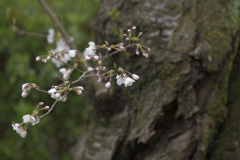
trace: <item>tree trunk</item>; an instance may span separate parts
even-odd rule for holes
[[[76,145],[71,151],[74,159],[85,160],[201,160],[231,160],[240,159],[240,149],[238,145],[240,138],[240,122],[238,106],[240,102],[239,94],[240,86],[240,75],[238,64],[240,60],[238,44],[239,44],[239,10],[240,4],[239,0],[213,0],[209,1],[167,0],[102,0],[97,19],[95,32],[97,44],[101,44],[105,39],[111,43],[117,42],[117,38],[112,35],[111,28],[113,24],[107,12],[117,8],[121,12],[117,20],[118,25],[125,31],[135,25],[138,31],[142,31],[143,35],[140,44],[148,46],[152,49],[148,59],[134,54],[135,48],[131,49],[132,55],[129,59],[122,55],[117,55],[112,58],[118,65],[140,76],[139,80],[134,83],[132,87],[114,86],[113,93],[94,97],[94,102],[89,104],[90,114],[85,133],[79,139]]]

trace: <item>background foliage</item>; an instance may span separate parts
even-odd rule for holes
[[[76,139],[82,130],[81,122],[87,119],[87,114],[82,97],[72,93],[66,103],[59,103],[51,114],[42,119],[40,123],[34,126],[29,126],[27,138],[23,139],[13,130],[11,125],[12,121],[18,122],[22,122],[22,116],[26,114],[30,114],[40,101],[44,101],[44,105],[51,105],[54,101],[49,95],[32,90],[26,98],[21,98],[21,85],[27,82],[34,82],[39,85],[41,89],[48,90],[51,86],[60,83],[54,76],[60,74],[55,66],[51,62],[45,63],[35,61],[36,56],[46,54],[48,50],[55,48],[55,44],[48,44],[45,38],[25,35],[17,35],[10,27],[6,14],[7,10],[10,18],[14,18],[18,27],[30,32],[37,32],[47,34],[48,28],[55,28],[50,19],[38,5],[37,1],[26,0],[24,1],[0,1],[1,8],[0,13],[0,23],[1,27],[0,32],[0,70],[0,81],[1,87],[0,98],[0,124],[1,128],[0,137],[0,154],[1,160],[8,159],[33,159],[37,160],[48,159],[59,159],[64,160],[71,159],[69,152],[71,146],[75,143]],[[73,37],[76,44],[82,51],[88,45],[87,42],[93,40],[93,34],[94,18],[97,12],[99,6],[100,0],[81,0],[77,1],[73,0],[63,1],[52,0],[47,2],[58,16],[69,33]],[[45,112],[43,110],[40,114]]]

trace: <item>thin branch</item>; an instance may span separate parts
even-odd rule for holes
[[[48,93],[47,91],[39,89],[40,88],[33,88],[41,92]]]
[[[41,119],[42,118],[51,112],[55,105],[58,101],[57,99],[50,108],[47,113],[44,114],[39,117]],[[65,98],[65,97],[64,96],[64,98]]]
[[[45,34],[32,32],[28,32],[19,28],[14,25],[11,24],[12,27],[15,32],[19,35],[27,35],[40,37],[45,38],[48,36]]]
[[[74,84],[80,81],[85,75],[85,74],[89,72],[90,71],[84,71],[86,72],[82,72],[84,73],[76,80],[70,83],[73,84]]]
[[[102,61],[107,58],[111,56],[120,52],[123,52],[118,50],[116,51],[115,51],[110,54],[105,56],[102,60]],[[125,49],[127,49],[137,44],[134,43],[132,44],[130,44],[125,47]]]
[[[63,61],[62,61],[59,59],[53,56],[53,58],[54,58],[60,62],[61,62],[69,66],[70,67],[71,67],[77,70],[82,73],[85,72],[81,70],[76,67],[73,66]]]

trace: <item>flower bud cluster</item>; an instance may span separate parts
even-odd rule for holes
[[[32,87],[33,88],[37,88],[38,90],[39,86],[34,83],[26,83],[22,85],[22,95],[21,93],[22,97],[26,97],[29,93]]]
[[[148,53],[142,48],[145,48],[149,51],[151,51],[150,47],[140,45],[139,43],[136,43],[136,48],[137,46],[136,50],[136,54],[139,55],[139,53],[138,49],[140,49],[142,52],[143,56],[147,58],[148,57]]]
[[[61,85],[57,86],[52,86],[52,87],[48,92],[50,95],[51,93],[51,98],[55,99],[59,101],[65,102],[67,99],[67,95],[69,91],[68,87],[65,87],[64,85]]]
[[[73,87],[73,90],[79,95],[81,95],[83,90],[85,89],[81,86],[75,86],[77,87]]]
[[[27,134],[27,128],[29,123],[34,126],[35,124],[39,123],[40,119],[37,115],[39,110],[46,110],[48,108],[49,110],[49,106],[45,106],[44,108],[40,109],[37,108],[42,105],[43,105],[43,102],[39,102],[36,108],[36,110],[33,110],[33,112],[34,113],[25,115],[22,117],[23,121],[21,124],[13,122],[12,123],[13,130],[17,130],[15,131],[23,138],[25,138]]]
[[[128,41],[138,42],[140,39],[139,38],[142,34],[142,32],[139,33],[137,37],[135,33],[136,29],[136,26],[133,26],[132,29],[128,29],[127,32],[128,30],[128,34],[124,34],[124,37],[126,37],[125,40]]]
[[[21,124],[13,122],[12,123],[13,130],[17,130],[15,131],[23,138],[25,138],[27,134],[26,128],[21,126],[23,125],[23,123]]]

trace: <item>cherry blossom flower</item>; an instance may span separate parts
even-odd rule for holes
[[[69,50],[68,53],[70,57],[75,57],[76,53],[76,50]]]
[[[132,74],[132,78],[135,80],[138,80],[139,78],[139,76],[135,74]]]
[[[87,67],[87,71],[93,71],[93,68],[91,67]]]
[[[135,82],[132,78],[128,77],[126,78],[124,83],[125,87],[130,86],[132,86],[133,82]]]
[[[54,88],[50,89],[48,92],[50,95],[51,93],[51,98],[55,99],[59,101],[65,102],[67,99],[66,95],[63,99],[63,95],[62,97],[60,92],[59,94],[59,91],[58,91]]]
[[[126,75],[124,74],[122,75],[117,75],[116,80],[117,78],[117,83],[119,86],[124,83],[126,79]]]
[[[14,123],[13,121],[12,126],[14,131],[15,129],[18,134],[19,132],[20,131],[22,127],[21,124],[17,123]]]
[[[58,71],[63,74],[63,78],[64,80],[68,80],[68,77],[70,77],[71,69],[62,68]]]
[[[19,135],[23,138],[25,138],[27,134],[27,132],[25,128],[22,128],[21,132],[19,132]]]
[[[22,91],[23,91],[21,95],[22,97],[26,97],[29,93],[31,89],[31,83],[26,83],[22,85]]]
[[[54,28],[53,30],[51,27],[48,31],[47,40],[49,44],[50,42],[50,44],[54,42],[55,34]]]
[[[99,59],[99,56],[96,55],[96,47],[94,42],[91,41],[87,44],[89,44],[89,47],[84,50],[84,54],[83,54],[86,60],[88,60],[92,58],[92,57],[96,59]]]
[[[23,118],[23,123],[25,123],[34,122],[35,121],[35,117],[32,115],[31,115],[27,114],[29,115],[24,115]]]
[[[110,88],[111,86],[110,80],[109,82],[107,82],[105,86],[106,88]]]

